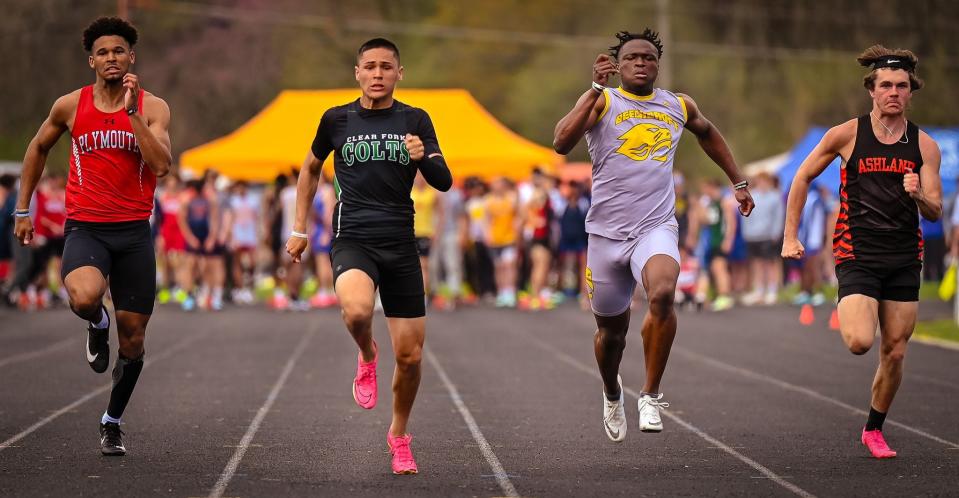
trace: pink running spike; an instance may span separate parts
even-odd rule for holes
[[[403,436],[395,437],[388,433],[387,438],[389,448],[392,455],[392,469],[394,474],[401,475],[418,474],[418,469],[410,448],[410,444],[412,440],[412,434],[407,434]]]
[[[866,431],[864,427],[862,433],[861,440],[863,444],[867,446],[873,456],[880,459],[889,458],[893,458],[897,456],[897,452],[891,450],[884,439],[881,430]]]
[[[358,353],[358,359],[356,375],[353,382],[353,387],[352,391],[355,402],[361,407],[365,409],[371,409],[375,407],[377,400],[377,388],[376,369],[378,357],[378,348],[374,340],[373,344],[375,352],[375,357],[371,362],[367,363],[363,362],[362,353]]]

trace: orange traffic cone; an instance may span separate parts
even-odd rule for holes
[[[801,324],[807,326],[812,325],[815,319],[813,307],[809,304],[802,305],[801,311],[799,316],[799,320]]]
[[[829,322],[829,326],[830,330],[839,330],[840,328],[838,313],[838,309],[834,309],[831,314]]]

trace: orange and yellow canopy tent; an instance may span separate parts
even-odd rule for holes
[[[347,103],[359,97],[359,89],[340,89],[336,90],[285,90],[253,118],[228,135],[183,152],[180,157],[180,167],[198,175],[211,168],[230,178],[267,182],[302,165],[312,142],[321,117],[328,108]],[[551,172],[563,161],[563,157],[512,132],[486,111],[465,89],[397,89],[395,97],[406,104],[426,110],[431,117],[446,161],[457,181],[472,175],[488,178],[503,176],[525,180],[536,165]],[[324,171],[332,171],[332,153],[324,165]]]

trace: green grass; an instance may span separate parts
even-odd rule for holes
[[[920,322],[916,324],[915,335],[921,337],[939,339],[959,343],[959,326],[954,319],[944,319],[934,321]]]

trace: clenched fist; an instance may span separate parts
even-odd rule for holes
[[[123,86],[126,90],[124,97],[124,108],[128,111],[137,108],[139,92],[141,91],[137,75],[128,72],[123,78]]]
[[[610,75],[618,73],[619,69],[615,60],[610,55],[604,54],[600,54],[594,63],[593,70],[593,81],[598,84],[605,86],[608,85]]]
[[[781,256],[786,259],[801,259],[804,255],[804,248],[797,238],[786,238],[783,243],[783,247],[781,252]]]
[[[425,149],[422,141],[418,136],[407,133],[405,137],[405,145],[412,161],[419,161],[423,159]]]
[[[918,174],[913,172],[912,168],[907,168],[903,178],[903,182],[904,190],[914,199],[921,197],[921,188]]]

